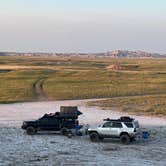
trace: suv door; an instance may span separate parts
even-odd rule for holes
[[[106,137],[118,137],[120,133],[122,126],[121,122],[113,122],[112,121],[104,123],[100,130],[101,135],[104,135]]]
[[[115,121],[116,122],[112,122],[111,131],[111,132],[115,137],[119,137],[122,129],[123,127],[121,122]]]
[[[112,135],[111,133],[111,129],[110,131],[112,124],[112,122],[105,122],[99,129],[101,135],[105,136],[106,137]]]

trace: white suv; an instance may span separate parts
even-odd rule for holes
[[[105,119],[103,123],[97,127],[91,127],[88,129],[88,133],[90,137],[91,141],[96,142],[105,138],[120,138],[121,142],[125,144],[127,144],[132,141],[133,141],[137,133],[139,127],[139,123],[135,119],[128,117],[122,117],[119,119],[108,119],[110,118]]]

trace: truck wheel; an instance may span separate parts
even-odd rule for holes
[[[26,130],[26,131],[28,135],[32,135],[36,134],[37,131],[36,130],[34,127],[28,127]]]
[[[66,135],[67,133],[67,128],[62,128],[60,132],[62,136],[63,135]]]
[[[124,144],[129,144],[130,140],[130,138],[127,134],[123,134],[122,136],[121,134],[120,141]]]
[[[72,138],[72,133],[70,131],[67,135],[68,138]]]
[[[105,139],[103,137],[99,137],[99,140],[102,141]]]
[[[94,132],[93,132],[91,133],[90,134],[90,138],[92,142],[98,142],[100,140],[99,137],[98,133]]]

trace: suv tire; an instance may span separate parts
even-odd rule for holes
[[[120,141],[124,144],[129,144],[130,140],[130,137],[126,134],[124,134],[120,136]]]
[[[28,135],[32,135],[36,134],[37,131],[36,130],[34,127],[31,126],[27,128],[26,131]]]
[[[131,137],[130,140],[130,142],[134,142],[135,141],[135,137]]]
[[[99,137],[99,140],[102,141],[104,140],[104,137]]]
[[[97,132],[94,132],[90,133],[90,138],[92,142],[99,142],[100,139],[98,133]]]

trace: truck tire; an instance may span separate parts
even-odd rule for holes
[[[66,129],[65,127],[60,130],[61,135],[67,135],[68,131],[67,128]]]
[[[124,134],[120,136],[120,139],[121,143],[125,144],[129,144],[130,143],[130,139],[129,135],[125,134]]]
[[[100,139],[98,133],[94,132],[90,133],[90,140],[93,142],[99,142]]]
[[[72,138],[72,133],[70,132],[68,132],[67,136],[68,138]]]
[[[31,126],[27,128],[26,131],[28,135],[32,135],[36,134],[37,131],[36,130],[34,127]]]

